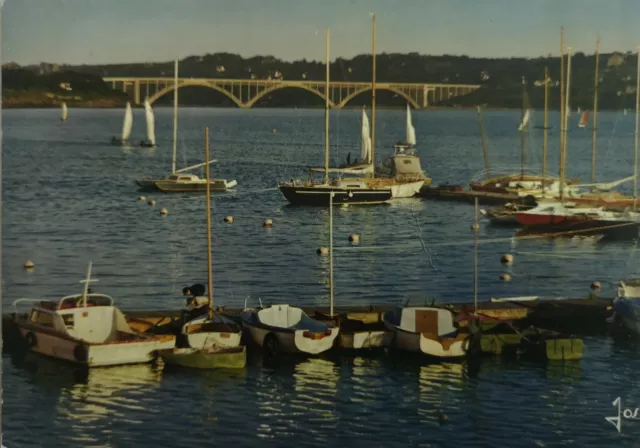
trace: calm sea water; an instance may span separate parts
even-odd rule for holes
[[[621,396],[623,407],[640,406],[637,372],[640,368],[640,353],[635,346],[621,345],[605,337],[587,337],[585,358],[579,363],[543,366],[488,360],[472,375],[462,365],[393,360],[384,356],[334,357],[287,362],[275,368],[264,367],[260,358],[252,356],[245,371],[237,373],[195,373],[159,371],[148,365],[96,370],[82,378],[66,365],[34,356],[22,361],[4,357],[4,438],[8,448],[46,446],[74,447],[185,446],[324,446],[337,443],[353,446],[631,446],[640,433],[640,421],[623,420],[621,434],[604,417],[618,415],[612,401]],[[112,295],[123,309],[174,309],[182,306],[181,287],[206,280],[206,234],[203,195],[152,194],[156,207],[139,200],[134,178],[165,174],[171,169],[172,110],[156,110],[157,149],[124,149],[107,144],[121,130],[122,110],[71,110],[67,122],[60,124],[58,110],[3,110],[3,310],[19,297],[54,298],[80,291],[88,262],[92,261],[97,290]],[[304,167],[323,163],[323,122],[321,110],[184,109],[180,111],[179,168],[204,160],[204,127],[209,126],[214,175],[239,181],[238,192],[214,195],[213,212],[215,302],[231,307],[245,304],[286,302],[298,305],[328,304],[328,261],[316,255],[316,248],[328,245],[328,209],[290,207],[275,186],[279,180],[305,176]],[[473,301],[472,205],[410,199],[383,206],[336,208],[334,216],[336,305],[397,304],[412,296],[416,302],[433,298],[445,302]],[[603,295],[612,296],[615,281],[637,275],[638,263],[634,243],[606,244],[575,240],[523,240],[514,238],[515,231],[483,225],[480,234],[479,298],[483,300],[505,295],[584,296],[593,280],[603,281]],[[423,166],[436,183],[465,183],[484,166],[475,111],[414,111],[413,116]],[[619,113],[599,113],[598,181],[615,181],[633,174],[633,117]],[[519,112],[489,112],[484,114],[492,167],[520,169]],[[359,110],[332,113],[332,156],[342,162],[348,153],[359,154]],[[574,126],[569,136],[568,176],[590,180],[591,131]],[[377,117],[376,156],[387,156],[394,141],[404,137],[404,111],[380,111]],[[528,166],[540,168],[543,131],[533,130],[527,138]],[[549,136],[549,170],[557,173],[559,136],[555,127]],[[143,111],[135,110],[133,140],[145,138]],[[498,262],[502,253],[513,253],[516,263],[507,269]],[[361,234],[360,246],[350,246],[346,237],[353,232]],[[29,274],[21,268],[27,258],[37,266]],[[499,273],[511,272],[512,282],[499,282]],[[275,221],[271,230],[261,226],[266,217]],[[542,113],[533,113],[534,124],[542,124]],[[233,225],[222,222],[225,215],[235,216]]]

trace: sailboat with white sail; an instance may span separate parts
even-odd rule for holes
[[[177,139],[178,117],[178,61],[176,58],[174,70],[174,81],[175,85],[174,94],[174,105],[173,110],[174,114],[173,133],[172,171],[170,175],[162,178],[148,178],[140,179],[135,181],[141,190],[146,190],[168,192],[204,192],[209,184],[212,191],[226,191],[236,186],[238,181],[234,180],[229,181],[219,178],[207,179],[201,179],[199,176],[186,172],[212,163],[216,160],[210,160],[177,170]],[[152,134],[154,143],[156,134]],[[150,117],[147,113],[147,121]],[[153,120],[152,113],[150,118]]]
[[[125,112],[123,123],[121,138],[117,139],[116,137],[112,137],[111,143],[115,145],[120,145],[124,146],[128,143],[128,139],[132,131],[133,117],[132,109],[130,103],[131,102],[127,102]]]
[[[583,128],[585,128],[587,125],[589,121],[589,111],[587,110],[583,112],[582,111],[578,125],[578,127]]]
[[[518,131],[526,131],[527,126],[529,122],[531,110],[528,107],[525,111],[524,116],[521,121],[518,128]]]
[[[146,121],[147,133],[147,139],[140,142],[139,147],[156,147],[155,128],[155,120],[153,110],[149,102],[148,98],[146,98],[144,104]]]
[[[68,110],[67,106],[65,102],[62,102],[61,107],[61,118],[60,116],[61,122],[65,122],[67,119],[68,114]]]

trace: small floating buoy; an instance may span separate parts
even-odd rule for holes
[[[472,225],[471,226],[471,230],[476,232],[479,231],[480,227],[480,225],[475,223]]]
[[[224,218],[224,222],[231,223],[235,222],[234,221],[234,217],[232,216],[227,216]]]
[[[276,134],[274,133],[276,133],[276,129],[274,129],[276,128],[272,129],[272,133]]]
[[[511,275],[507,273],[504,273],[500,275],[499,279],[505,282],[509,282],[511,279]]]
[[[168,214],[168,210],[166,208],[162,208],[160,212],[161,215],[166,215]]]
[[[143,201],[147,199],[146,198],[145,196],[139,196],[138,199],[139,201]]]
[[[266,227],[270,227],[274,224],[273,223],[271,219],[266,219],[263,224],[265,228]]]
[[[147,204],[151,206],[155,206],[156,202],[156,201],[151,199],[149,200],[148,200]]]
[[[35,264],[30,260],[26,260],[24,263],[24,269],[25,269],[29,270],[34,268],[35,266]]]
[[[502,264],[512,264],[513,262],[513,256],[510,254],[504,254],[501,258],[500,260]]]
[[[599,290],[601,287],[601,285],[599,281],[594,281],[591,285],[591,289],[595,291],[595,290]]]
[[[358,244],[360,241],[360,235],[353,233],[349,235],[349,242],[356,244]]]
[[[318,255],[321,255],[325,256],[329,254],[329,249],[326,247],[320,247],[317,251]]]
[[[481,215],[485,216],[487,215],[487,211],[484,209],[480,209],[479,212]]]

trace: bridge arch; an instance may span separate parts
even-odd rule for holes
[[[299,88],[313,93],[321,98],[325,101],[325,95],[319,91],[311,87],[306,86],[297,84],[289,84],[285,83],[273,85],[258,93],[252,98],[245,103],[245,107],[251,108],[255,103],[266,95],[280,89],[287,88]],[[329,98],[329,104],[330,108],[336,108],[335,104]]]
[[[233,101],[239,108],[249,107],[244,104],[234,95],[222,88],[216,85],[205,82],[199,81],[183,81],[178,83],[178,89],[184,87],[196,86],[205,87],[215,90],[223,94]],[[166,87],[160,90],[150,97],[149,100],[150,105],[166,94],[173,91],[176,87],[175,84],[171,84]]]
[[[387,90],[397,94],[401,96],[413,106],[416,110],[421,108],[419,104],[407,94],[399,89],[395,89],[390,87],[386,87],[380,88],[376,86],[376,90]],[[371,86],[367,86],[353,92],[344,98],[337,106],[337,108],[342,108],[350,101],[358,95],[371,90]]]

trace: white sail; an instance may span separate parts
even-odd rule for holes
[[[369,122],[368,118],[364,109],[362,111],[362,125],[361,136],[362,140],[361,157],[361,163],[370,163],[371,149],[371,140]]]
[[[156,142],[155,137],[155,129],[154,116],[153,111],[149,102],[147,98],[145,101],[145,108],[147,128],[147,138],[149,142],[154,146]]]
[[[61,121],[65,121],[67,118],[68,111],[67,106],[65,102],[63,102],[61,106]]]
[[[131,133],[133,120],[133,116],[131,106],[129,102],[127,102],[124,119],[122,131],[122,142],[127,141]]]
[[[406,125],[406,142],[409,146],[413,146],[416,144],[416,140],[415,129],[412,122],[411,114],[409,104],[407,104]]]
[[[521,131],[526,128],[530,118],[530,109],[527,109],[525,112],[523,119],[518,128],[519,131]]]

